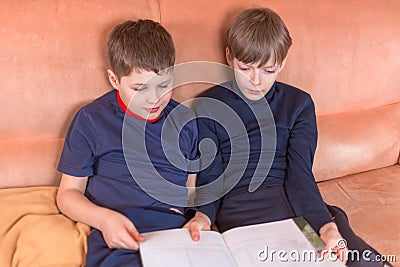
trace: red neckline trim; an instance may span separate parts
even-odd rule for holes
[[[147,122],[151,123],[155,122],[160,118],[161,114],[156,118],[150,120],[150,119],[148,120],[130,111],[123,102],[121,98],[118,89],[116,92],[117,101],[119,106],[127,115],[136,119],[138,119]]]

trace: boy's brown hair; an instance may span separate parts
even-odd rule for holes
[[[246,10],[236,17],[230,26],[227,32],[227,46],[229,50],[231,58],[235,58],[243,63],[250,64],[258,63],[258,67],[265,65],[272,57],[275,64],[281,64],[285,58],[292,43],[292,39],[286,26],[277,13],[270,9],[266,8],[253,8]]]
[[[108,42],[108,55],[111,67],[113,71],[119,79],[123,76],[128,76],[134,70],[142,70],[158,72],[174,65],[175,59],[175,49],[172,37],[164,27],[160,24],[151,20],[139,20],[137,21],[127,21],[116,26],[111,33]]]

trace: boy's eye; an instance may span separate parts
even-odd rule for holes
[[[248,69],[250,68],[246,67],[239,66],[239,69],[243,71],[250,70]]]
[[[131,89],[135,91],[142,91],[147,88],[145,86],[141,86],[139,87],[132,87]]]
[[[266,70],[264,71],[270,74],[273,74],[277,71],[275,70]]]
[[[169,80],[168,82],[164,82],[164,83],[158,85],[158,87],[163,89],[168,88],[171,82]]]

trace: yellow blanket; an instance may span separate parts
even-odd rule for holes
[[[55,200],[57,191],[57,187],[30,187],[26,188],[20,188],[0,189],[0,266],[8,267],[37,266],[84,266],[85,257],[87,249],[86,244],[86,237],[90,230],[88,226],[80,223],[76,223],[61,214],[57,208]]]

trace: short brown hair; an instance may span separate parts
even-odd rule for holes
[[[112,69],[119,79],[123,76],[129,75],[134,69],[158,72],[174,65],[175,59],[175,47],[171,36],[165,28],[160,24],[151,20],[140,20],[136,21],[127,21],[116,26],[111,33],[108,42],[108,55],[110,63]]]
[[[264,65],[273,57],[275,63],[281,64],[285,58],[292,43],[292,39],[286,26],[277,13],[270,9],[266,8],[254,8],[246,10],[236,17],[230,26],[227,33],[227,44],[231,57],[247,64],[251,64],[258,63],[259,68]]]

